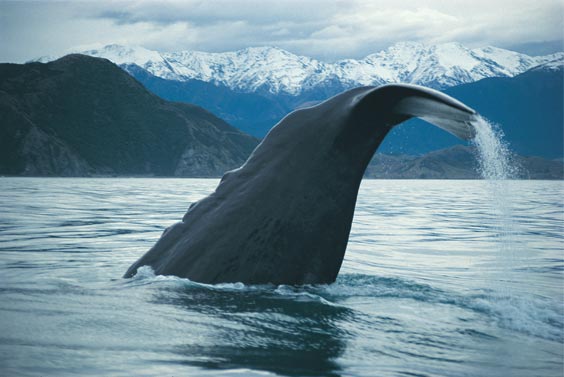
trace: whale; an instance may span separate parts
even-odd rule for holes
[[[476,134],[472,123],[477,117],[476,111],[455,99],[433,89],[409,84],[390,84],[356,88],[337,95],[317,105],[293,111],[273,127],[240,168],[225,173],[217,187],[210,195],[190,205],[182,220],[165,229],[159,240],[125,272],[124,278],[133,277],[141,266],[150,266],[156,275],[173,275],[206,284],[229,283],[290,285],[329,284],[336,280],[345,255],[360,184],[367,166],[384,138],[393,127],[413,117],[418,117],[464,140],[472,139]]]

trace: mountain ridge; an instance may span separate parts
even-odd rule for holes
[[[516,152],[525,155],[533,155],[549,158],[561,157],[562,106],[559,102],[562,96],[562,74],[564,58],[542,64],[514,77],[493,77],[444,89],[446,93],[466,103],[494,122],[501,124],[512,147],[516,147]],[[317,103],[345,90],[342,86],[335,85],[303,93],[299,96],[283,95],[265,95],[257,93],[237,93],[226,87],[197,80],[182,82],[162,79],[154,76],[145,70],[136,66],[129,69],[129,73],[154,93],[166,99],[194,103],[208,109],[241,130],[258,137],[263,137],[270,128],[291,111],[304,106]],[[411,120],[393,129],[380,148],[385,153],[406,153],[412,155],[418,155],[460,143],[456,138],[419,120]]]
[[[241,165],[257,144],[257,140],[241,132],[202,108],[190,104],[169,102],[148,91],[142,84],[108,60],[81,55],[69,55],[50,63],[0,64],[0,110],[3,120],[0,124],[0,175],[35,175],[83,176],[98,175],[215,176]]]
[[[0,64],[0,113],[4,119],[0,126],[0,174],[31,176],[118,176],[219,177],[227,170],[241,166],[258,142],[197,106],[165,101],[151,93],[132,77],[108,60],[77,55],[71,55],[49,64],[33,63],[24,65]],[[418,156],[377,153],[364,175],[369,178],[426,179],[469,179],[480,178],[476,171],[475,154],[470,147],[456,146]],[[554,161],[533,157],[516,157],[517,162],[523,167],[521,178],[538,179],[562,179],[564,171],[562,161]]]
[[[490,77],[512,77],[536,66],[557,59],[564,59],[564,52],[535,57],[491,46],[471,49],[455,42],[433,45],[427,45],[415,42],[398,42],[387,49],[369,55],[361,59],[345,59],[330,63],[324,62],[305,56],[296,55],[277,47],[251,47],[233,52],[213,53],[197,51],[183,51],[166,53],[135,47],[112,44],[99,49],[76,51],[86,55],[106,58],[125,69],[134,65],[162,79],[184,82],[192,80],[197,80],[225,86],[235,91],[244,93],[281,94],[293,96],[338,82],[345,90],[356,86],[377,85],[395,82],[411,83],[441,89]],[[50,61],[52,56],[37,59],[43,62]]]
[[[376,179],[482,179],[479,170],[478,157],[474,146],[468,146],[457,145],[450,147],[430,152],[421,156],[399,155],[392,155],[378,152],[372,159],[365,172],[365,178]],[[512,165],[516,167],[516,176],[511,178],[518,179],[560,180],[564,179],[564,161],[548,160],[543,158],[517,155],[511,155]]]

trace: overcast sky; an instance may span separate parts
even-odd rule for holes
[[[157,1],[0,1],[0,62],[22,62],[44,55],[61,55],[72,50],[92,48],[114,43],[140,46],[159,51],[197,50],[214,52],[234,50],[251,46],[277,46],[298,54],[305,55],[328,61],[344,58],[359,58],[385,48],[398,41],[418,41],[426,43],[438,43],[456,41],[472,47],[491,45],[515,49],[534,54],[562,51],[564,7],[564,0],[389,0],[356,1],[352,0],[293,0]]]

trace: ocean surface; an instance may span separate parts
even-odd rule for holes
[[[563,376],[564,360],[564,181],[389,181],[367,180],[362,183],[347,253],[337,283],[317,286],[246,286],[242,284],[205,285],[170,276],[155,276],[149,268],[142,269],[133,279],[121,278],[129,265],[154,245],[164,228],[181,219],[189,204],[213,191],[219,180],[183,179],[0,178],[0,376],[13,376],[495,376]]]

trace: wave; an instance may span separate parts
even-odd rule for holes
[[[299,302],[309,302],[331,307],[351,310],[346,301],[352,298],[369,297],[375,300],[386,298],[402,300],[412,300],[423,303],[450,305],[479,314],[488,322],[494,323],[500,328],[553,341],[564,341],[564,305],[556,305],[549,299],[537,296],[513,296],[506,293],[502,294],[493,290],[476,290],[469,293],[460,293],[437,288],[430,285],[403,278],[391,277],[383,277],[361,274],[341,274],[335,283],[327,285],[306,285],[300,286],[278,285],[247,285],[240,283],[205,284],[174,276],[155,275],[151,267],[145,266],[140,268],[134,277],[125,281],[124,286],[129,287],[152,285],[188,291],[196,291],[230,293],[241,293],[247,296],[269,298],[277,298]]]

